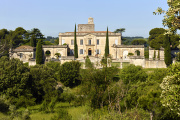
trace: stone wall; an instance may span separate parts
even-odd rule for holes
[[[145,63],[145,68],[166,68],[166,64],[165,64],[164,60],[146,60]]]

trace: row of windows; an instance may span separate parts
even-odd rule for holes
[[[83,45],[83,39],[80,40],[80,45]],[[71,40],[71,45],[74,45],[74,40]],[[91,40],[88,40],[88,45],[91,45]],[[99,39],[97,39],[96,44],[99,45]],[[118,44],[118,40],[115,40],[115,44],[117,45]],[[62,40],[62,46],[65,42],[65,40]]]
[[[84,54],[84,50],[83,49],[79,49],[79,54]],[[101,52],[101,50],[100,49],[96,49],[96,54],[100,54]],[[70,52],[70,54],[74,54],[74,49],[71,49]]]
[[[80,40],[80,45],[83,45],[83,39]],[[74,45],[74,40],[71,40],[71,45]],[[88,40],[88,45],[91,45],[91,40]],[[99,45],[99,39],[97,39],[96,44]]]
[[[80,45],[83,45],[83,39],[80,40]],[[71,40],[71,45],[74,45],[74,40]],[[88,45],[91,45],[91,40],[88,40]],[[99,39],[97,39],[96,44],[99,45]],[[62,40],[62,46],[65,42],[65,40]]]

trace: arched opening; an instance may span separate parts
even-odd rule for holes
[[[48,57],[52,54],[51,53],[48,49],[45,53],[45,56]]]
[[[123,51],[123,59],[127,59],[128,53],[127,49],[126,51]]]
[[[137,56],[140,56],[140,52],[141,51],[137,50],[135,52]]]
[[[88,50],[88,55],[91,56],[92,55],[92,51],[90,47]]]

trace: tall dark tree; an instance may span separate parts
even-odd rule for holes
[[[107,28],[106,39],[105,51],[105,55],[106,59],[109,54],[109,43],[108,30],[108,26]]]
[[[169,35],[166,35],[164,43],[165,49],[164,53],[165,51],[164,55],[165,59],[163,60],[165,60],[165,64],[168,66],[172,63],[171,52],[170,44],[170,40],[168,39],[170,39]]]
[[[76,37],[76,24],[75,24],[74,37],[74,54],[75,58],[78,58],[78,49]]]
[[[43,53],[41,41],[39,40],[37,45],[36,48],[36,64],[43,64],[44,63],[43,58]]]
[[[30,41],[30,46],[35,47],[36,45],[36,40],[35,35],[32,35]]]

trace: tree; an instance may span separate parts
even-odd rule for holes
[[[31,85],[30,72],[29,68],[24,65],[20,60],[16,59],[9,59],[8,57],[2,56],[4,57],[0,58],[0,92],[1,96],[4,96],[7,101],[9,101],[10,104],[13,104],[19,107],[20,106],[25,106],[33,105],[35,101],[35,97],[34,99],[32,94],[30,90],[32,86]]]
[[[164,42],[165,50],[164,49],[164,54],[165,60],[164,58],[166,66],[169,66],[172,62],[171,53],[170,42],[169,38],[170,39],[169,35],[166,34],[166,38]]]
[[[88,68],[93,68],[93,64],[89,58],[90,57],[86,56],[85,63],[85,67]]]
[[[164,36],[164,32],[165,34],[166,30],[162,28],[154,28],[150,30],[149,35],[150,35],[148,40],[150,47],[154,48],[158,50],[163,46]]]
[[[109,54],[109,44],[108,31],[108,26],[107,28],[106,39],[105,52],[105,57],[106,59]]]
[[[59,75],[59,81],[63,83],[65,86],[73,88],[71,87],[73,87],[79,84],[80,83],[79,79],[80,69],[81,63],[80,63],[77,61],[73,61],[71,62],[66,62],[63,64],[62,65],[60,68]]]
[[[168,0],[169,9],[166,11],[162,10],[162,8],[158,7],[156,11],[152,13],[154,14],[157,15],[155,14],[160,14],[165,13],[164,20],[163,18],[163,23],[162,23],[163,25],[168,27],[169,28],[171,32],[175,33],[177,30],[178,29],[180,29],[180,22],[179,24],[180,17],[179,19],[180,13],[179,14],[180,8],[180,0]]]
[[[37,65],[30,68],[31,82],[32,80],[31,92],[36,99],[36,103],[40,103],[44,100],[47,100],[45,101],[50,102],[51,100],[51,98],[58,97],[57,94],[58,94],[55,88],[57,84],[57,81],[56,81],[54,73],[55,73],[55,70],[54,70],[48,66],[44,65]]]
[[[123,68],[120,73],[120,77],[123,81],[125,84],[137,83],[139,81],[146,81],[147,75],[145,71],[143,70],[141,66],[136,66],[132,64],[131,64],[128,66]]]
[[[143,39],[135,39],[130,43],[133,45],[147,45],[147,41]]]
[[[36,40],[35,35],[32,35],[30,41],[30,46],[35,47],[36,47]]]
[[[180,108],[179,110],[180,102],[180,95],[179,97],[180,89],[180,68],[179,70],[180,66],[180,63],[176,63],[171,66],[170,65],[169,72],[168,76],[165,77],[160,85],[160,86],[162,90],[161,97],[161,101],[162,105],[166,107],[168,109],[175,112],[180,116]]]
[[[43,57],[43,53],[41,41],[38,41],[38,43],[36,47],[36,64],[43,64],[44,62]]]
[[[75,24],[74,37],[74,54],[75,58],[78,58],[78,48],[76,38],[76,24]]]
[[[125,32],[125,28],[119,28],[121,29],[117,29],[113,32],[116,33],[121,33],[122,35],[122,32]]]

